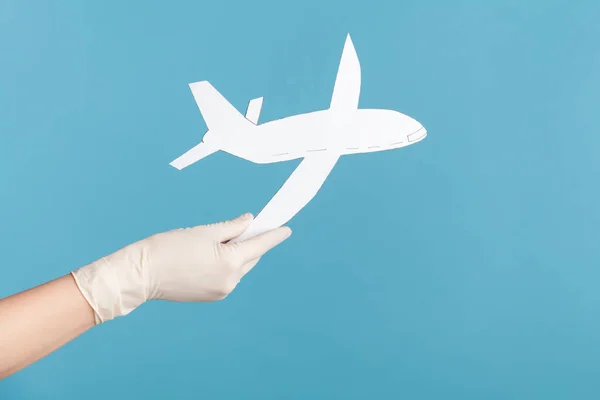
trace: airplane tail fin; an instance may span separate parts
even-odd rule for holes
[[[193,83],[189,85],[197,105],[208,128],[201,143],[191,149],[170,163],[170,165],[180,170],[222,149],[223,140],[223,136],[227,136],[232,135],[241,130],[256,126],[259,116],[262,103],[262,98],[252,100],[248,108],[246,117],[237,110],[207,81],[202,81]]]
[[[248,120],[234,107],[207,81],[203,81],[190,84],[190,88],[198,107],[209,130],[214,134],[218,133],[223,134],[232,133],[239,129],[247,128],[254,125]]]

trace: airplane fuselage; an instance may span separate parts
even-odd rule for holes
[[[345,43],[328,109],[287,117],[258,125],[263,98],[254,98],[249,103],[244,116],[206,80],[190,84],[192,93],[208,129],[201,142],[170,163],[177,169],[184,168],[218,151],[223,151],[255,163],[266,164],[302,158],[295,170],[243,233],[231,241],[242,241],[284,225],[315,196],[342,155],[382,151],[405,147],[421,141],[426,137],[427,131],[418,121],[397,111],[376,109],[358,109],[361,85],[361,70],[359,60],[349,35]]]
[[[415,119],[393,110],[368,109],[359,109],[339,115],[332,110],[325,110],[297,115],[239,129],[234,132],[220,132],[211,130],[204,136],[204,142],[231,154],[260,164],[279,162],[301,158],[324,152],[331,152],[341,155],[389,150],[407,146],[421,141],[427,134],[425,128]]]

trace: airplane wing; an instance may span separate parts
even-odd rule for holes
[[[231,242],[235,242],[244,240],[284,225],[300,211],[316,194],[323,184],[339,158],[339,154],[325,152],[304,158],[281,188],[256,217],[246,232]]]
[[[343,111],[356,110],[358,106],[360,94],[361,82],[361,70],[359,60],[350,36],[348,34],[344,47],[334,87],[334,89],[330,105],[330,109]]]

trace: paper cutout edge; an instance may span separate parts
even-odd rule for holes
[[[249,102],[245,116],[240,113],[207,81],[196,82],[189,85],[200,112],[208,128],[201,142],[169,164],[180,170],[217,151],[222,150],[255,163],[275,163],[299,158],[303,159],[287,180],[258,214],[246,232],[233,241],[241,241],[286,224],[314,198],[341,155],[354,154],[395,149],[414,144],[424,139],[427,135],[426,129],[414,119],[393,110],[358,109],[360,95],[361,77],[360,62],[349,33],[344,45],[337,73],[329,109],[284,118],[258,125],[264,97],[253,99]],[[297,127],[303,127],[298,117],[309,116],[326,135],[324,142],[328,144],[310,154],[306,145],[302,156],[300,151],[272,154],[270,158],[260,151],[269,143],[259,143],[255,136],[261,127],[267,125],[274,126],[296,121]],[[354,125],[369,116],[372,121],[368,128],[388,128],[392,121],[390,113],[394,113],[396,125],[414,128],[399,136],[397,141],[381,145],[351,147],[340,145],[350,129],[359,130]],[[266,138],[276,142],[280,137],[267,129]],[[377,115],[381,116],[387,112],[385,122],[372,123]],[[365,135],[358,132],[358,144],[362,143]],[[362,119],[358,117],[360,111],[365,111]],[[301,144],[303,137],[297,137]]]

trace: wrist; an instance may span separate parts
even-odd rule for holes
[[[82,294],[94,311],[96,325],[128,314],[147,300],[146,279],[141,263],[141,250],[134,244],[120,250],[72,272],[74,278]]]

